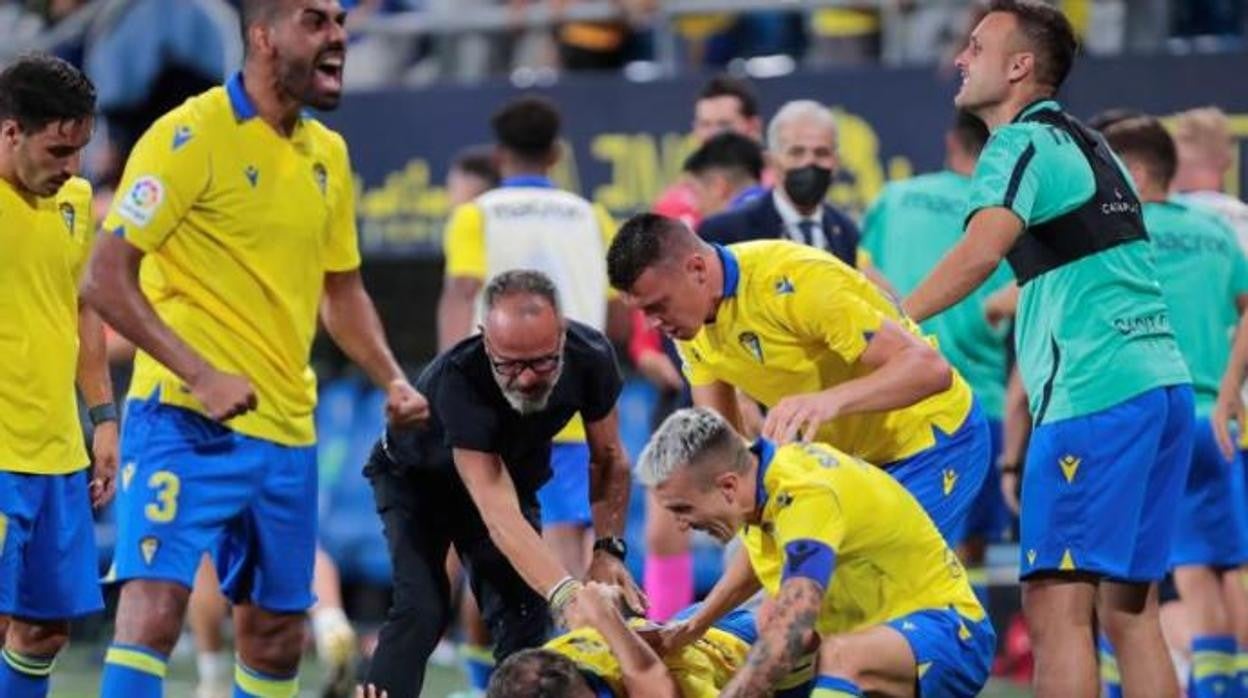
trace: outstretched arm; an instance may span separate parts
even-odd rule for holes
[[[620,666],[628,698],[680,698],[680,689],[674,677],[652,648],[633,630],[629,628],[618,608],[616,588],[591,581],[569,606],[566,614],[571,627],[591,627],[601,634]]]
[[[823,597],[823,591],[815,581],[802,577],[794,577],[783,582],[776,601],[774,614],[767,625],[760,629],[759,636],[751,648],[745,664],[720,695],[729,698],[768,695],[776,684],[793,670],[808,649]]]
[[[1013,210],[1002,207],[983,208],[972,216],[962,240],[948,253],[931,273],[903,302],[904,312],[916,322],[920,322],[947,309],[965,298],[991,276],[1024,230],[1023,222]]]
[[[514,484],[498,454],[455,448],[452,452],[456,468],[488,531],[490,538],[529,586],[547,598],[569,575],[532,525],[524,518]]]
[[[812,442],[821,424],[849,414],[886,411],[906,407],[949,388],[953,376],[951,367],[935,348],[894,322],[886,320],[870,339],[857,363],[870,369],[868,373],[820,392],[787,397],[778,402],[768,413],[763,432],[764,437],[783,443],[799,437]]]
[[[586,423],[587,440],[590,451],[590,498],[596,538],[623,537],[631,483],[628,456],[620,439],[617,410],[613,409],[602,420]],[[595,550],[587,575],[589,579],[616,585],[622,589],[628,606],[636,612],[643,613],[647,607],[645,597],[632,578],[623,562],[605,550]]]

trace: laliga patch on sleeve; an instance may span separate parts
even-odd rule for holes
[[[165,193],[163,185],[157,177],[150,175],[146,175],[137,179],[131,187],[120,200],[117,206],[117,211],[119,215],[137,226],[142,227],[148,225],[163,202]]]

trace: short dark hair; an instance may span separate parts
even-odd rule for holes
[[[736,98],[739,102],[741,116],[748,118],[752,118],[759,115],[758,99],[751,85],[745,80],[728,75],[719,75],[713,77],[704,84],[697,95],[697,101],[727,96]]]
[[[256,24],[270,24],[276,18],[285,0],[242,0],[239,9],[240,28],[245,52],[250,52],[249,29]]]
[[[970,155],[977,156],[981,153],[990,135],[989,130],[984,122],[976,116],[960,109],[956,115],[951,129],[960,146]]]
[[[535,648],[520,651],[510,656],[493,670],[486,692],[486,698],[565,698],[573,694],[574,688],[586,684],[576,664],[566,656],[547,649]]]
[[[487,310],[492,309],[500,299],[516,295],[530,295],[539,297],[548,302],[557,314],[561,313],[561,306],[558,289],[553,280],[541,271],[529,269],[513,269],[501,273],[490,279],[484,290],[484,303]]]
[[[1103,132],[1112,125],[1130,119],[1146,116],[1144,112],[1135,109],[1122,107],[1115,107],[1100,111],[1089,119],[1086,123],[1087,126],[1095,130]]]
[[[465,148],[455,155],[451,168],[477,177],[485,181],[490,188],[496,187],[501,181],[501,176],[495,164],[490,147],[477,145]]]
[[[683,171],[697,175],[713,169],[726,170],[738,177],[747,177],[753,180],[760,180],[764,166],[764,159],[761,145],[752,138],[732,132],[722,132],[710,138],[689,156],[684,162]]]
[[[1115,123],[1104,130],[1104,135],[1110,147],[1123,159],[1130,159],[1138,161],[1161,188],[1168,188],[1176,172],[1178,163],[1177,150],[1173,139],[1159,120],[1151,116],[1143,116],[1123,120]]]
[[[96,91],[89,79],[78,69],[63,59],[44,53],[28,53],[20,56],[0,73],[0,120],[15,120],[23,132],[38,132],[51,123],[69,120],[78,121],[92,116],[96,108]]]
[[[544,98],[530,95],[521,97],[510,102],[492,116],[491,123],[497,143],[526,160],[536,161],[548,156],[558,139],[561,123],[559,111],[552,102]]]
[[[1078,47],[1078,43],[1071,23],[1059,9],[1038,0],[992,0],[988,12],[1001,12],[1011,14],[1016,19],[1020,31],[1037,55],[1035,70],[1037,83],[1051,87],[1056,93],[1070,72]]]
[[[688,232],[683,223],[676,219],[653,213],[646,212],[635,215],[627,220],[619,230],[607,253],[608,278],[612,288],[627,292],[644,272],[670,256],[673,247],[672,242],[677,236]]]

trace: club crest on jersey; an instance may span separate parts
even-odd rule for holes
[[[314,179],[322,195],[325,196],[327,191],[327,183],[328,177],[326,168],[322,163],[318,162],[312,166],[312,171]]]
[[[257,168],[251,165],[249,165],[245,168],[244,173],[251,186],[254,188],[257,186],[259,173]]]
[[[781,277],[775,284],[775,290],[778,295],[788,295],[795,292],[795,288],[791,281],[786,277]]]
[[[760,363],[764,363],[765,359],[764,354],[759,337],[753,332],[747,331],[740,334],[738,338],[739,343]]]
[[[146,564],[150,566],[159,547],[159,540],[153,536],[146,536],[140,540],[139,545],[141,554]]]
[[[73,235],[76,218],[76,213],[74,207],[69,202],[64,202],[59,205],[59,209],[62,219],[65,224],[70,235]]]

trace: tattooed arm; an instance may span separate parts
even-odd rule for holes
[[[818,582],[802,577],[793,577],[783,583],[774,605],[775,609],[770,621],[760,630],[758,639],[752,646],[745,665],[725,688],[720,697],[732,698],[770,694],[773,687],[791,671],[807,651],[824,594]]]

